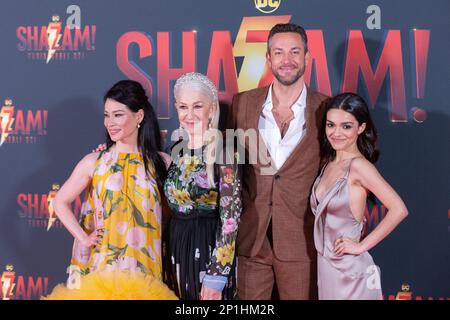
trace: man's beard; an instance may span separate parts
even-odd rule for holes
[[[279,82],[285,86],[290,86],[297,82],[298,79],[302,77],[305,71],[305,65],[303,65],[298,71],[297,73],[292,76],[292,78],[287,78],[289,79],[283,78],[281,77],[279,73],[275,70],[272,70],[272,72],[275,77]]]

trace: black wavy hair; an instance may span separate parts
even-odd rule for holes
[[[113,85],[104,96],[104,103],[108,99],[114,100],[127,106],[133,112],[137,112],[142,109],[144,112],[144,117],[138,130],[138,147],[142,155],[146,172],[150,177],[149,167],[149,163],[153,164],[155,170],[158,187],[162,187],[167,174],[166,166],[163,158],[159,153],[161,150],[161,139],[160,130],[156,115],[142,85],[138,82],[130,80],[122,80]],[[114,144],[106,130],[106,143],[108,149]]]
[[[320,138],[321,146],[320,150],[322,163],[325,163],[334,160],[337,152],[333,149],[326,136],[326,124],[328,111],[332,109],[338,109],[351,113],[357,120],[359,125],[366,124],[365,130],[357,137],[357,147],[367,160],[374,164],[377,161],[380,153],[377,146],[377,132],[370,115],[368,107],[364,99],[357,94],[345,92],[331,98],[327,101],[320,131]]]

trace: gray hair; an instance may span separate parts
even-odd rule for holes
[[[183,75],[177,79],[174,88],[174,94],[177,95],[181,87],[195,87],[200,89],[207,93],[212,98],[213,102],[218,102],[218,92],[216,87],[210,79],[204,75],[200,73],[195,72],[191,72]]]

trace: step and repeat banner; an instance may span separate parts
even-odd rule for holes
[[[379,133],[381,154],[377,167],[402,197],[411,214],[392,234],[370,252],[381,269],[382,286],[385,299],[450,299],[450,211],[449,207],[450,119],[449,93],[450,77],[449,53],[450,5],[449,1],[281,0],[207,0],[185,1],[172,0],[86,1],[47,0],[33,1],[9,0],[0,2],[0,39],[1,43],[0,74],[0,265],[1,299],[36,299],[51,292],[53,286],[66,280],[73,239],[57,219],[48,229],[49,214],[52,210],[51,201],[78,161],[104,140],[102,97],[108,88],[121,79],[136,79],[145,87],[157,112],[161,127],[167,136],[178,126],[173,97],[173,85],[178,76],[194,70],[207,74],[219,87],[221,103],[230,104],[233,94],[271,83],[271,74],[265,71],[266,36],[274,24],[292,22],[302,25],[307,31],[312,60],[305,73],[306,82],[312,88],[328,95],[351,91],[362,95],[369,104]],[[366,216],[371,230],[383,219],[386,209],[379,203],[366,209]],[[82,196],[73,203],[76,216],[80,211]]]

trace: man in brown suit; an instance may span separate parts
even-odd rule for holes
[[[326,97],[307,88],[303,78],[305,67],[309,63],[310,55],[307,49],[307,35],[302,27],[292,24],[275,25],[269,33],[267,59],[275,79],[269,87],[259,88],[238,94],[234,97],[229,116],[228,127],[234,129],[255,130],[261,141],[255,151],[255,143],[245,139],[239,139],[245,148],[246,158],[243,173],[243,211],[239,227],[237,243],[238,264],[237,283],[239,299],[271,299],[273,290],[282,299],[315,299],[317,292],[316,263],[316,253],[313,240],[313,224],[314,218],[309,207],[309,196],[313,182],[318,173],[320,159],[319,150],[318,129],[322,116],[319,106]],[[259,154],[257,161],[249,162],[255,152]]]

